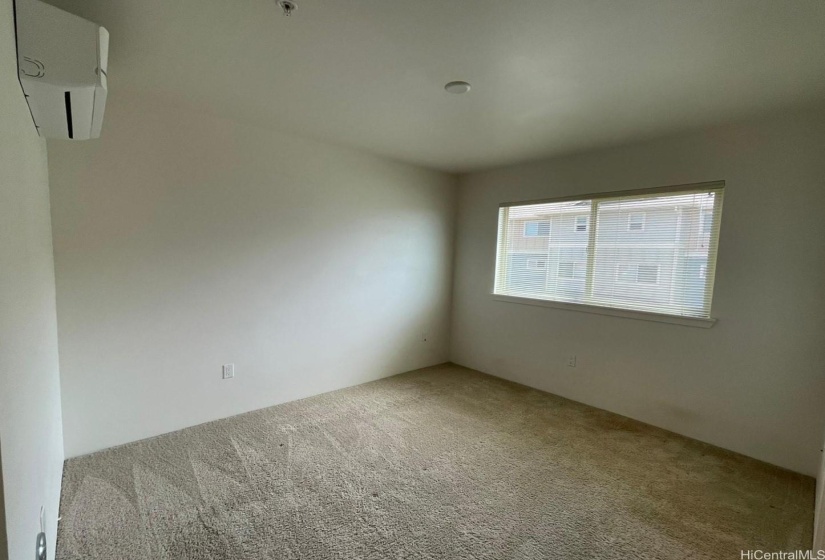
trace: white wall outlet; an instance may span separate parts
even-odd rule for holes
[[[576,366],[577,358],[575,355],[573,356],[568,357],[566,363],[567,367],[571,367],[575,368]]]
[[[222,367],[222,378],[227,379],[234,378],[235,372],[235,368],[234,364],[224,364]]]

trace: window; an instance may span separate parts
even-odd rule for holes
[[[660,267],[659,265],[636,264],[632,264],[618,263],[616,269],[616,282],[639,284],[658,284]]]
[[[537,271],[542,271],[546,270],[547,266],[547,262],[545,259],[529,258],[526,261],[526,265],[528,270]]]
[[[635,231],[639,232],[644,231],[645,227],[646,217],[646,213],[631,213],[628,217],[628,225],[627,227],[628,231]]]
[[[495,294],[523,298],[647,312],[683,317],[710,318],[716,259],[724,187],[723,183],[713,183],[529,203],[504,204],[500,209]],[[560,224],[573,222],[574,227],[560,228],[550,237],[550,223],[555,217]],[[523,237],[548,237],[538,244]],[[536,270],[552,272],[537,276]]]
[[[550,221],[526,221],[524,224],[524,237],[548,237],[550,233]]]
[[[636,283],[641,284],[659,284],[659,277],[660,265],[641,265],[637,265],[636,278]]]
[[[561,278],[575,280],[584,280],[586,275],[586,263],[582,262],[559,262],[558,277]]]
[[[707,209],[703,209],[700,214],[700,226],[702,234],[710,234],[712,229],[713,219],[713,215],[712,211],[708,211]]]

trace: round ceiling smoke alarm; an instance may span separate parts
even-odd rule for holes
[[[284,16],[291,16],[294,11],[296,10],[297,6],[293,1],[289,0],[279,0],[277,3],[281,8],[283,10]]]
[[[471,85],[465,81],[454,81],[447,83],[444,87],[446,91],[455,94],[462,94],[466,93],[471,90]]]

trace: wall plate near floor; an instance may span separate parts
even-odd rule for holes
[[[234,378],[235,372],[235,368],[234,364],[224,364],[222,367],[222,379],[229,379]]]
[[[48,554],[47,540],[45,532],[45,507],[41,505],[40,514],[40,531],[36,538],[36,553],[35,560],[47,560]]]
[[[47,546],[46,537],[45,533],[42,532],[37,535],[36,544],[36,560],[47,560]]]

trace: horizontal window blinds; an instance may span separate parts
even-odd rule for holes
[[[496,294],[690,317],[709,318],[711,306],[724,185],[715,183],[696,186],[591,196],[580,199],[504,205],[500,208],[495,290]]]

